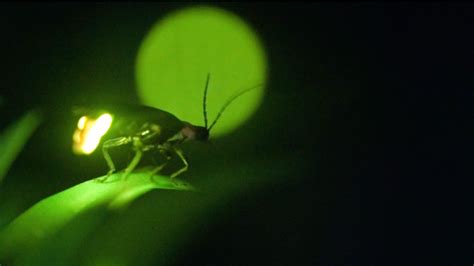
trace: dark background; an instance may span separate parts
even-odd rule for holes
[[[248,22],[259,33],[267,51],[270,73],[268,92],[262,107],[249,124],[233,135],[212,145],[223,147],[230,160],[284,157],[291,173],[273,176],[280,182],[242,194],[223,208],[215,210],[217,220],[204,235],[183,245],[177,265],[261,264],[286,265],[469,265],[473,263],[472,198],[472,153],[473,52],[474,4],[262,4],[227,4],[216,5],[234,12]],[[141,40],[156,20],[185,4],[122,3],[118,4],[2,4],[0,8],[0,52],[1,94],[4,100],[1,110],[1,126],[5,126],[33,107],[41,107],[47,119],[25,148],[15,165],[3,186],[1,200],[14,200],[17,215],[40,199],[104,172],[105,165],[99,155],[88,159],[77,159],[70,152],[70,127],[76,122],[68,119],[70,106],[85,99],[106,99],[111,102],[139,102],[134,90],[134,60]],[[198,171],[213,163],[213,158],[201,156],[192,160]],[[189,148],[199,155],[200,146]],[[36,172],[34,176],[25,177],[24,172]]]

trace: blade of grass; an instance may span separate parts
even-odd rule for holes
[[[113,210],[122,208],[137,198],[149,191],[154,189],[177,190],[193,190],[192,186],[182,181],[163,176],[152,175],[150,171],[131,173],[125,181],[121,179],[121,173],[115,174],[109,177],[106,182],[101,183],[94,179],[82,183],[58,193],[40,201],[14,220],[0,235],[0,258],[13,258],[36,247],[44,240],[53,235],[77,216],[89,210],[100,207],[104,207],[109,210]]]
[[[0,136],[0,184],[1,184],[9,169],[12,164],[28,140],[35,130],[39,125],[41,121],[41,116],[39,112],[34,110],[27,113],[20,119],[8,127]]]

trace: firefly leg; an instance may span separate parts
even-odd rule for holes
[[[130,163],[125,170],[125,175],[124,180],[126,180],[129,174],[133,171],[140,161],[142,157],[143,153],[144,152],[140,149],[136,149],[135,155],[131,162]]]
[[[174,152],[179,156],[182,161],[184,165],[183,167],[171,175],[171,178],[173,178],[186,171],[187,171],[189,165],[187,160],[182,150],[176,147],[173,147]]]
[[[111,174],[115,172],[115,166],[111,157],[109,153],[108,154],[108,149],[115,147],[121,146],[129,143],[132,141],[131,137],[118,137],[120,138],[116,138],[105,141],[103,145],[102,146],[102,150],[104,158],[109,168],[107,175],[103,178],[98,181],[102,182],[106,182],[105,181]]]
[[[164,163],[156,167],[151,171],[151,175],[154,175],[160,171],[165,167],[167,163]]]
[[[171,159],[171,155],[169,153],[169,148],[166,147],[168,146],[164,146],[159,144],[158,145],[150,146],[150,149],[153,149],[151,148],[158,150],[160,154],[166,158],[166,162],[163,163],[157,166],[151,171],[151,175],[154,175],[160,171],[167,165],[169,160]]]
[[[128,176],[136,167],[140,161],[143,155],[143,153],[156,147],[153,145],[144,145],[144,142],[160,134],[160,129],[157,125],[145,123],[142,127],[142,131],[136,134],[131,140],[133,144],[135,152],[135,156],[125,170],[125,175],[124,180],[126,180]],[[159,169],[155,171],[159,171]]]
[[[127,167],[124,172],[125,172],[124,180],[126,180],[129,175],[136,167],[139,163],[142,157],[143,153],[144,152],[152,148],[154,146],[152,145],[144,145],[142,138],[145,134],[140,134],[140,136],[136,136],[130,139],[132,140],[135,152],[135,156]]]

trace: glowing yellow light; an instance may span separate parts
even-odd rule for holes
[[[82,130],[82,128],[83,130],[87,119],[87,117],[86,116],[82,116],[79,120],[77,126],[78,128]]]
[[[113,119],[111,115],[106,113],[107,114],[102,114],[99,118],[95,120],[85,116],[80,118],[77,125],[77,128],[73,136],[73,151],[78,154],[90,154],[96,149],[100,142],[102,136],[106,134],[110,127]]]

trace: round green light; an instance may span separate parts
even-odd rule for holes
[[[256,88],[237,98],[226,110],[211,132],[212,137],[229,133],[243,123],[255,112],[263,97],[265,87],[267,68],[266,58],[261,44],[256,35],[249,26],[234,14],[217,8],[200,6],[189,8],[172,13],[157,23],[150,31],[142,43],[137,58],[136,72],[139,97],[144,104],[168,111],[174,114],[182,120],[197,125],[204,126],[203,109],[203,97],[206,78],[209,72],[210,79],[207,97],[207,112],[209,124],[214,120],[221,108],[227,100],[241,91],[262,84]]]

